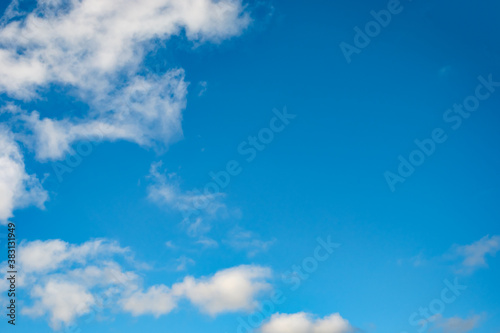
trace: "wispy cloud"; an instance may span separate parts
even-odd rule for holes
[[[471,331],[477,328],[480,324],[482,316],[476,315],[466,318],[462,318],[457,316],[449,318],[446,318],[439,314],[432,317],[431,321],[434,325],[428,331],[440,331],[444,333],[466,333]]]
[[[208,83],[205,81],[201,81],[197,84],[199,85],[199,89],[198,96],[200,97],[204,95],[208,88]]]
[[[500,236],[496,235],[493,236],[487,235],[479,240],[467,245],[453,245],[445,254],[430,258],[425,258],[422,252],[409,260],[415,267],[423,266],[433,263],[443,263],[443,261],[450,265],[453,265],[456,273],[466,275],[474,273],[478,269],[488,267],[487,260],[488,257],[494,257],[500,249]]]
[[[165,174],[161,172],[162,163],[155,163],[151,165],[150,173],[151,183],[148,187],[149,198],[156,203],[163,204],[174,210],[182,212],[186,212],[202,210],[209,215],[215,215],[219,209],[225,208],[225,205],[219,201],[223,197],[223,193],[209,194],[203,194],[198,191],[182,191],[180,187],[180,178],[174,173]]]
[[[194,260],[183,255],[183,256],[180,257],[176,259],[176,265],[177,263],[176,270],[176,271],[180,271],[179,272],[187,270],[188,266],[194,265],[195,263],[195,261]]]
[[[174,173],[166,174],[161,171],[161,163],[155,163],[151,166],[150,173],[151,184],[148,187],[148,193],[149,199],[159,205],[181,213],[183,216],[183,222],[189,235],[195,237],[200,236],[206,233],[212,228],[208,220],[215,218],[218,214],[226,212],[226,205],[221,201],[225,194],[221,193],[207,194],[196,190],[188,191],[183,191],[180,186],[180,178]]]
[[[267,241],[260,240],[258,235],[253,232],[249,231],[239,228],[235,228],[229,232],[227,238],[223,242],[233,249],[240,251],[246,251],[249,257],[253,257],[260,252],[264,252],[268,250],[274,243],[275,239]]]
[[[500,249],[500,235],[491,236],[487,235],[481,239],[471,244],[462,246],[456,245],[451,249],[450,257],[460,258],[461,261],[457,270],[459,273],[468,274],[472,273],[480,268],[488,267],[487,262],[487,256],[495,256]]]
[[[131,141],[144,146],[161,145],[165,146],[182,138],[181,120],[182,112],[186,104],[187,84],[184,80],[184,70],[178,69],[169,71],[162,76],[152,75],[145,77],[133,77],[124,85],[109,93],[89,102],[91,109],[90,113],[84,118],[76,118],[54,119],[44,117],[35,111],[17,116],[30,130],[32,134],[28,136],[35,150],[37,158],[42,161],[61,159],[69,152],[73,143],[81,140],[96,141],[109,140],[107,141],[126,140]]]
[[[197,242],[199,244],[200,244],[206,248],[215,248],[219,247],[219,245],[217,241],[213,239],[205,237],[201,237]]]

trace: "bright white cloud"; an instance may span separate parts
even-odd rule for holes
[[[140,64],[147,49],[145,43],[154,38],[167,39],[171,36],[184,32],[187,38],[194,41],[219,41],[240,34],[248,25],[250,21],[249,15],[244,12],[241,1],[235,0],[86,0],[65,0],[51,1],[39,0],[36,10],[23,16],[22,18],[9,21],[3,25],[0,31],[0,61],[3,65],[0,70],[0,89],[15,96],[30,97],[35,95],[37,87],[50,83],[61,83],[81,88],[82,92],[95,91],[103,88],[108,89],[106,75],[114,75],[120,70],[134,68]]]
[[[156,317],[169,313],[177,307],[178,302],[182,299],[186,299],[205,313],[212,315],[228,312],[249,311],[256,308],[258,304],[257,297],[263,292],[271,290],[271,285],[266,281],[271,275],[271,271],[267,268],[256,266],[239,266],[219,271],[212,276],[197,279],[191,276],[186,276],[182,282],[174,284],[171,288],[164,285],[153,286],[145,292],[139,291],[133,294],[122,301],[122,308],[136,316],[150,313]]]
[[[186,38],[194,42],[219,42],[230,37],[239,35],[250,23],[250,18],[240,0],[63,0],[53,1],[39,0],[36,9],[30,13],[15,12],[15,5],[4,15],[0,29],[0,90],[18,99],[34,99],[52,84],[64,86],[70,95],[88,103],[89,113],[77,118],[49,119],[35,112],[25,113],[16,119],[25,123],[32,135],[30,142],[34,146],[38,160],[62,159],[74,142],[82,140],[128,140],[141,145],[162,148],[182,137],[181,123],[183,110],[186,104],[187,84],[184,80],[184,70],[172,67],[163,74],[138,74],[146,72],[141,68],[145,55],[155,47],[150,41],[154,39],[166,40],[175,35],[185,34]]]
[[[175,295],[182,295],[189,299],[193,304],[199,307],[201,311],[213,315],[224,312],[249,311],[257,307],[258,303],[256,297],[263,292],[271,289],[271,285],[266,280],[272,275],[269,269],[257,266],[239,266],[232,268],[220,271],[213,276],[209,278],[196,279],[192,277],[186,277],[182,283],[175,284],[172,288]]]
[[[477,269],[483,267],[487,267],[486,259],[486,255],[495,256],[500,249],[500,236],[496,235],[492,236],[487,235],[481,239],[471,244],[462,246],[458,246],[453,249],[454,254],[464,259],[461,264],[460,272],[465,273],[471,273]]]
[[[60,86],[69,96],[88,105],[88,110],[77,116],[73,114],[51,118],[36,111],[22,111],[4,108],[4,115],[19,125],[24,144],[35,151],[36,158],[41,161],[63,159],[77,141],[124,140],[161,150],[182,137],[182,112],[186,107],[187,85],[183,68],[170,68],[162,73],[149,73],[143,63],[145,56],[155,48],[153,40],[166,40],[175,35],[183,35],[194,43],[217,42],[241,34],[252,21],[241,0],[38,0],[36,8],[30,13],[19,10],[18,1],[14,0],[0,21],[0,92],[22,101],[37,99],[53,86]],[[2,127],[0,133],[0,223],[11,217],[14,209],[29,205],[43,206],[48,197],[36,177],[25,173],[22,154],[9,133]],[[186,193],[177,202],[179,209],[192,206],[199,200],[217,201],[209,196]],[[217,209],[215,202],[205,210]],[[164,189],[158,196],[165,195],[168,189]]]
[[[14,140],[13,134],[8,131],[4,126],[0,126],[0,223],[4,223],[13,216],[13,212],[15,209],[33,205],[43,208],[44,204],[48,198],[48,194],[42,187],[40,182],[35,175],[31,175],[26,172],[22,153],[19,146]]]
[[[169,313],[177,307],[177,297],[173,296],[169,288],[163,285],[155,286],[150,288],[145,292],[138,291],[122,300],[122,308],[133,315],[136,316],[147,314],[151,314],[157,317]]]
[[[64,264],[79,263],[86,264],[88,260],[98,256],[104,256],[108,257],[115,254],[124,254],[128,252],[128,249],[119,247],[116,243],[111,243],[104,240],[95,240],[87,242],[81,245],[75,245],[59,240],[53,240],[41,241],[37,240],[30,242],[21,244],[18,253],[19,259],[23,272],[27,273],[38,272],[46,272],[58,269]]]
[[[225,312],[250,311],[258,305],[258,296],[272,288],[268,281],[271,276],[270,269],[257,266],[239,266],[219,271],[211,276],[199,278],[187,276],[181,281],[170,286],[162,284],[144,288],[137,263],[133,260],[129,249],[121,247],[116,243],[104,239],[92,240],[82,244],[71,244],[60,240],[36,241],[20,243],[18,265],[20,269],[17,287],[28,291],[32,302],[27,301],[21,311],[26,315],[33,317],[47,317],[52,328],[57,330],[72,324],[82,316],[100,311],[119,308],[135,316],[152,315],[156,317],[167,314],[178,307],[180,301],[187,300],[203,312],[214,315]],[[5,285],[5,276],[0,285]],[[131,267],[125,269],[125,264]]]
[[[312,315],[302,312],[298,313],[292,314],[274,314],[268,322],[262,326],[260,333],[344,333],[353,332],[354,328],[349,323],[346,319],[342,318],[338,313],[333,314],[320,319],[315,319]]]
[[[74,322],[77,318],[103,307],[103,299],[116,299],[134,292],[139,288],[139,277],[134,271],[124,271],[116,259],[130,261],[129,249],[121,247],[116,243],[101,239],[89,241],[80,245],[72,244],[59,240],[25,242],[20,244],[18,254],[19,278],[17,287],[27,289],[33,301],[32,305],[26,304],[21,310],[23,314],[33,317],[42,317],[47,316],[51,327],[57,330]]]
[[[90,308],[95,302],[94,296],[86,290],[84,286],[68,282],[60,281],[50,281],[42,286],[37,285],[32,289],[31,294],[32,298],[38,299],[32,307],[24,308],[22,313],[34,317],[39,317],[48,313],[50,318],[50,323],[51,327],[57,330],[61,328],[63,324],[68,324],[74,321],[78,317],[90,312]]]

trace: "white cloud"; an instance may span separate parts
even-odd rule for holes
[[[38,0],[33,12],[21,12],[18,1],[14,0],[0,21],[0,92],[19,100],[27,101],[43,98],[44,93],[56,86],[71,98],[88,105],[88,110],[78,110],[79,114],[56,115],[54,119],[34,110],[22,111],[4,108],[4,116],[14,123],[24,144],[35,151],[37,159],[41,161],[63,159],[72,149],[72,145],[77,141],[126,140],[161,151],[182,137],[182,112],[186,107],[187,85],[183,68],[170,68],[162,73],[149,73],[144,63],[145,56],[155,49],[154,41],[167,40],[173,36],[183,35],[192,43],[211,42],[217,43],[242,33],[252,21],[241,0]],[[48,197],[36,177],[25,173],[22,153],[8,132],[2,127],[0,131],[0,223],[11,217],[14,209],[30,205],[42,206]],[[213,197],[186,192],[177,202],[179,208],[191,207],[201,199],[213,202],[204,211],[219,209]],[[166,188],[159,196],[166,193]]]
[[[184,72],[180,70],[171,70],[162,76],[136,77],[131,80],[128,85],[115,91],[112,96],[103,96],[97,101],[91,102],[92,110],[84,119],[77,120],[71,119],[56,120],[48,118],[42,118],[37,111],[20,117],[34,133],[34,144],[37,158],[41,160],[54,159],[61,159],[70,149],[72,143],[83,140],[98,141],[106,139],[110,141],[121,140],[126,140],[134,142],[140,145],[149,146],[158,143],[165,146],[181,138],[182,134],[181,124],[182,112],[186,104],[185,99],[187,91],[187,85],[184,81]]]
[[[74,321],[78,317],[90,312],[90,308],[95,302],[94,296],[82,286],[74,283],[54,281],[50,281],[43,286],[36,285],[31,292],[31,297],[39,299],[31,308],[24,308],[21,313],[34,317],[38,317],[49,313],[51,327],[57,330],[64,324],[68,324]]]
[[[128,249],[119,247],[116,243],[111,243],[104,240],[97,240],[89,241],[81,245],[75,245],[59,240],[53,240],[41,241],[38,240],[21,244],[18,251],[19,260],[22,267],[23,272],[28,273],[36,273],[46,272],[58,269],[64,264],[79,263],[86,264],[89,259],[98,256],[104,256],[108,257],[114,254],[124,254],[128,252]]]
[[[20,272],[18,276],[18,288],[27,289],[33,301],[33,305],[27,304],[20,310],[23,314],[33,317],[47,316],[51,327],[57,330],[72,323],[78,318],[95,310],[96,307],[103,308],[103,299],[110,300],[120,298],[136,291],[139,287],[140,279],[134,271],[124,271],[116,259],[131,262],[129,250],[121,247],[116,243],[101,239],[89,241],[80,245],[72,244],[59,240],[24,242],[20,244],[17,264]]]
[[[61,83],[92,91],[107,87],[106,75],[113,75],[121,69],[129,69],[138,65],[142,60],[147,49],[144,44],[154,38],[167,39],[171,36],[185,32],[187,39],[195,41],[219,41],[240,34],[248,25],[250,21],[249,15],[243,11],[242,2],[235,0],[112,0],[69,0],[49,1],[39,0],[36,10],[10,22],[5,23],[0,30],[0,62],[5,65],[0,68],[0,89],[15,96],[30,97],[35,95],[37,87],[50,83]]]
[[[193,304],[199,307],[201,311],[213,315],[224,312],[250,311],[255,308],[258,304],[256,297],[263,292],[271,289],[271,285],[266,280],[272,275],[269,269],[257,266],[239,266],[232,268],[220,271],[213,276],[209,278],[196,279],[192,277],[186,277],[182,283],[175,284],[172,288],[174,294],[178,295],[182,295],[189,299]]]
[[[15,209],[33,205],[43,208],[48,196],[47,192],[43,189],[40,182],[35,175],[31,175],[26,172],[22,153],[19,146],[14,140],[13,134],[8,131],[4,126],[0,126],[0,223],[4,223],[13,216],[13,212]]]
[[[457,256],[463,259],[460,266],[459,272],[464,273],[471,273],[478,269],[478,268],[487,267],[486,259],[486,255],[495,256],[500,249],[500,235],[491,236],[487,235],[481,239],[471,244],[462,246],[455,246],[452,250],[454,256]]]
[[[173,296],[170,289],[163,285],[150,287],[147,292],[141,292],[139,291],[122,300],[122,308],[136,316],[147,314],[151,314],[157,317],[169,313],[177,307],[177,297]]]
[[[353,332],[354,328],[350,325],[348,321],[343,318],[337,313],[316,320],[312,315],[302,312],[299,313],[291,314],[274,314],[268,322],[262,326],[260,333],[344,333]]]
[[[178,302],[182,299],[187,299],[204,313],[215,315],[226,312],[250,311],[256,308],[258,304],[257,297],[263,292],[271,290],[271,285],[266,281],[271,275],[271,271],[267,268],[256,266],[239,266],[219,271],[212,276],[197,279],[191,276],[185,277],[183,281],[175,284],[171,287],[163,285],[153,286],[145,292],[139,291],[124,299],[121,303],[124,310],[136,315],[152,314],[156,317],[169,313],[177,307]]]
[[[182,137],[181,123],[183,110],[186,104],[187,84],[184,80],[184,70],[172,67],[163,74],[144,74],[143,60],[147,53],[153,50],[153,39],[167,40],[174,35],[184,34],[188,40],[195,42],[218,42],[240,34],[250,24],[250,18],[240,0],[62,0],[54,1],[38,0],[37,8],[31,13],[18,13],[15,4],[5,13],[0,29],[0,92],[5,92],[14,98],[27,100],[36,98],[52,85],[60,85],[72,96],[85,102],[89,107],[88,113],[77,118],[73,115],[63,119],[46,118],[36,112],[26,113],[16,119],[25,123],[32,135],[30,142],[35,148],[38,160],[62,159],[74,142],[82,140],[128,140],[144,146],[154,146],[160,149]]]
[[[31,317],[46,317],[52,328],[57,330],[72,324],[79,318],[88,314],[119,308],[135,316],[151,314],[156,317],[167,314],[178,307],[180,301],[187,300],[203,312],[214,315],[225,312],[246,311],[254,309],[258,304],[258,297],[263,293],[270,290],[271,286],[267,280],[271,277],[271,271],[267,268],[256,266],[239,266],[219,271],[211,276],[199,278],[187,275],[182,281],[169,286],[162,284],[145,288],[138,272],[142,271],[131,258],[130,250],[108,240],[101,239],[89,241],[79,245],[56,240],[24,242],[20,244],[18,262],[20,272],[18,276],[17,287],[28,291],[32,302],[27,301],[20,312]],[[0,285],[5,285],[5,276]],[[125,265],[131,266],[127,270]]]

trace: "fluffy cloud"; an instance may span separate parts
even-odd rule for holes
[[[143,62],[147,54],[155,49],[154,41],[165,41],[175,35],[182,35],[192,43],[217,42],[241,34],[252,21],[241,0],[38,0],[32,12],[19,11],[18,0],[13,1],[0,21],[0,92],[20,101],[37,100],[53,87],[85,105],[77,115],[69,113],[51,118],[37,111],[4,108],[3,116],[15,125],[24,143],[34,150],[38,161],[63,159],[78,141],[125,140],[160,150],[182,138],[182,112],[186,107],[187,85],[183,68],[170,68],[161,73],[150,73]],[[0,127],[0,222],[5,222],[16,208],[31,205],[42,207],[48,197],[36,177],[26,173],[20,149],[5,129]],[[179,207],[191,205],[204,197],[186,194],[178,201]],[[201,227],[200,222],[192,228]]]
[[[0,223],[4,223],[13,216],[13,211],[17,208],[24,207],[30,205],[35,205],[42,208],[48,197],[47,193],[42,187],[40,182],[35,175],[31,175],[26,172],[22,153],[19,146],[14,140],[13,134],[8,131],[5,127],[0,126]]]
[[[28,14],[17,11],[14,2],[3,18],[0,30],[0,92],[4,92],[15,98],[26,100],[36,98],[53,85],[62,86],[69,95],[86,103],[90,109],[82,116],[72,115],[63,119],[50,119],[36,112],[26,112],[15,119],[25,124],[31,133],[30,142],[34,146],[38,160],[60,159],[69,152],[73,143],[82,140],[128,140],[144,146],[164,147],[182,137],[181,123],[183,110],[186,104],[187,84],[184,80],[184,71],[179,68],[171,68],[162,74],[143,74],[148,71],[141,67],[146,54],[154,49],[152,40],[166,40],[175,35],[184,34],[188,40],[195,42],[219,42],[227,38],[238,35],[250,24],[250,18],[240,0],[59,0],[38,0],[36,9]]]
[[[0,89],[16,96],[27,98],[36,95],[36,88],[49,83],[62,83],[80,88],[82,93],[109,89],[106,75],[115,75],[119,70],[133,68],[141,62],[147,49],[145,43],[155,38],[165,39],[184,32],[187,38],[194,41],[220,41],[226,38],[240,34],[250,21],[248,14],[244,13],[242,3],[237,0],[113,0],[60,0],[54,1],[38,0],[37,8],[32,12],[6,22],[0,31],[0,62],[5,65],[0,68]]]
[[[500,249],[500,235],[491,236],[487,235],[481,239],[471,244],[462,246],[456,246],[452,249],[453,255],[462,258],[462,260],[459,271],[462,273],[471,273],[482,267],[487,267],[486,258],[487,255],[494,256]]]
[[[271,286],[266,280],[272,275],[269,269],[257,266],[239,266],[232,268],[220,271],[213,276],[209,278],[196,279],[192,277],[186,277],[182,283],[175,284],[172,288],[174,294],[178,295],[182,295],[188,299],[194,304],[199,307],[201,311],[213,315],[224,312],[249,311],[255,308],[258,304],[256,297],[264,291],[270,290]]]
[[[177,307],[178,298],[174,296],[169,288],[163,285],[155,286],[150,288],[145,292],[139,291],[122,300],[122,308],[133,315],[136,316],[147,314],[151,314],[157,317],[170,312]]]
[[[272,288],[268,281],[272,272],[267,268],[256,266],[239,266],[219,271],[211,276],[196,278],[192,276],[185,276],[181,281],[170,286],[162,284],[144,288],[142,280],[139,275],[137,263],[133,259],[129,249],[104,239],[89,241],[79,245],[56,240],[24,242],[20,244],[18,262],[20,273],[18,277],[18,288],[27,291],[32,301],[27,301],[21,312],[27,316],[48,318],[51,327],[57,330],[72,324],[82,316],[118,308],[135,316],[150,315],[157,317],[167,314],[174,310],[182,300],[186,300],[205,313],[213,315],[225,312],[248,311],[254,309],[258,304],[258,296]],[[5,288],[7,279],[1,278],[0,287]]]
[[[30,273],[39,273],[46,272],[60,268],[64,264],[78,263],[85,264],[91,259],[100,256],[104,256],[108,257],[114,254],[124,254],[128,252],[128,249],[122,248],[115,243],[108,242],[104,240],[95,240],[87,242],[81,245],[75,245],[59,240],[55,240],[41,241],[37,240],[30,242],[21,244],[18,253],[19,259],[23,272]]]
[[[124,271],[119,261],[130,261],[130,251],[113,242],[101,239],[89,241],[80,245],[70,244],[60,240],[37,241],[20,243],[17,263],[20,271],[18,282],[18,287],[27,290],[33,301],[32,305],[26,304],[22,310],[23,314],[33,317],[47,316],[51,327],[57,330],[74,322],[77,318],[103,307],[103,300],[119,299],[125,294],[133,293],[139,288],[140,280],[137,274],[133,271]]]
[[[315,319],[312,315],[301,312],[300,313],[290,314],[274,314],[268,322],[262,326],[260,333],[342,333],[353,332],[353,328],[348,321],[344,319],[337,313],[320,319]]]
[[[49,313],[51,326],[55,329],[60,329],[63,323],[67,324],[73,322],[76,317],[86,314],[90,312],[90,308],[95,302],[94,296],[82,286],[74,283],[54,281],[50,281],[43,286],[37,285],[32,289],[31,294],[33,298],[39,299],[32,308],[24,308],[22,313],[33,317],[38,317]]]
[[[186,299],[205,313],[212,315],[226,312],[249,311],[253,309],[258,305],[257,296],[265,291],[270,290],[271,286],[266,280],[270,277],[271,273],[269,269],[257,266],[239,266],[220,271],[212,276],[197,279],[191,276],[186,276],[182,282],[174,284],[171,288],[164,285],[153,286],[146,291],[140,291],[136,292],[122,301],[122,308],[136,316],[150,313],[156,317],[169,313],[176,308],[179,300]]]

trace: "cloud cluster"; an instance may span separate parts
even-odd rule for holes
[[[38,100],[55,87],[67,97],[83,103],[87,106],[77,114],[57,110],[52,118],[33,110],[6,109],[3,113],[16,127],[27,146],[34,150],[38,161],[63,159],[71,150],[74,143],[79,141],[126,140],[145,146],[162,149],[182,137],[182,112],[186,105],[187,85],[183,68],[170,68],[162,73],[150,73],[143,62],[149,52],[154,52],[157,42],[181,35],[193,43],[211,42],[217,43],[242,33],[252,21],[241,0],[37,0],[35,9],[30,12],[20,11],[19,0],[13,0],[0,21],[0,92],[20,102]],[[5,129],[0,128],[0,162],[1,186],[0,221],[11,217],[13,209],[31,204],[42,206],[47,197],[35,177],[26,174],[20,150]]]
[[[135,315],[151,314],[157,317],[168,313],[177,307],[179,300],[186,299],[205,313],[212,315],[227,312],[249,311],[257,307],[258,303],[256,298],[263,292],[271,290],[271,286],[266,280],[271,277],[271,270],[258,266],[239,266],[220,271],[212,276],[198,279],[188,276],[181,282],[169,287],[162,285],[153,286],[146,291],[138,291],[122,301],[123,308]]]
[[[258,297],[272,288],[268,281],[271,277],[270,269],[258,266],[239,266],[219,271],[211,276],[196,278],[192,276],[185,276],[181,281],[170,286],[162,284],[145,288],[129,249],[121,247],[117,243],[102,239],[97,239],[78,245],[65,242],[61,240],[36,241],[20,243],[18,260],[19,272],[18,287],[27,291],[31,298],[32,304],[27,303],[22,310],[23,314],[33,317],[46,317],[53,329],[60,329],[73,323],[80,317],[95,311],[118,309],[136,316],[149,314],[156,317],[167,314],[177,307],[182,300],[186,300],[205,314],[215,315],[226,312],[250,311],[258,305]],[[0,283],[0,287],[4,290],[6,278]]]
[[[318,319],[309,314],[302,312],[298,313],[292,314],[274,314],[268,322],[262,326],[260,333],[344,333],[353,332],[354,329],[347,320],[343,318],[337,313]]]
[[[140,279],[134,271],[124,271],[119,261],[130,261],[130,251],[126,248],[121,247],[116,243],[101,239],[97,239],[78,245],[72,244],[59,240],[23,242],[19,245],[17,262],[18,270],[18,288],[23,289],[30,295],[32,301],[31,305],[27,303],[21,310],[23,314],[33,317],[47,317],[52,328],[58,329],[73,322],[79,317],[89,313],[98,307],[102,307],[103,299],[109,299],[138,289],[140,285]]]
[[[64,84],[78,88],[80,94],[99,94],[99,91],[109,91],[112,77],[122,70],[135,71],[142,61],[147,49],[147,43],[155,38],[164,40],[182,33],[191,41],[211,41],[218,42],[229,37],[239,35],[248,25],[250,21],[249,14],[244,12],[241,0],[113,0],[56,0],[52,1],[38,0],[36,9],[30,13],[20,13],[4,23],[0,31],[0,61],[3,65],[0,70],[0,90],[21,98],[35,97],[39,88],[50,83]]]

